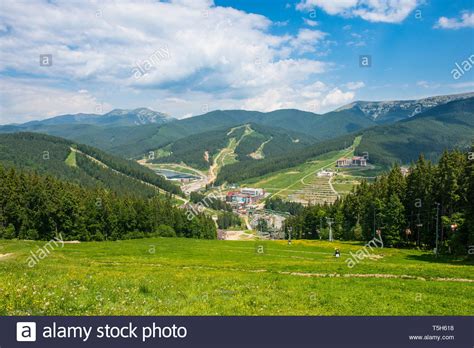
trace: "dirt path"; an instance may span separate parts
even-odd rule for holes
[[[228,143],[227,147],[223,148],[216,156],[213,163],[210,167],[208,176],[207,181],[208,184],[212,184],[216,180],[219,170],[226,164],[224,164],[226,157],[231,156],[235,154],[235,150],[242,140],[247,136],[253,133],[254,131],[247,123],[246,125],[235,127],[230,130],[227,134],[228,136],[232,134],[235,130],[240,128],[245,127],[245,130],[240,139],[236,141],[235,138],[231,138]]]
[[[339,197],[339,193],[334,189],[332,182],[333,177],[330,177],[329,182],[328,182],[331,189],[336,196]]]
[[[343,274],[339,273],[313,273],[299,272],[277,271],[273,271],[266,269],[250,269],[230,267],[208,266],[198,266],[180,265],[174,267],[184,269],[200,269],[222,271],[230,271],[248,273],[265,273],[301,277],[328,278],[363,278],[386,279],[401,279],[423,281],[446,282],[474,283],[474,279],[459,278],[425,277],[408,275],[384,274],[369,274],[347,273]],[[128,266],[132,264],[136,264],[138,268],[140,265],[160,267],[173,267],[173,266],[167,264],[153,263],[125,262],[111,261],[93,261],[92,264],[98,264],[119,265],[124,264]],[[231,231],[235,233],[239,231]]]
[[[252,158],[255,159],[264,159],[264,157],[265,157],[263,152],[264,146],[272,140],[273,140],[273,137],[270,137],[270,138],[262,143],[256,151],[248,155]]]
[[[246,240],[254,240],[255,238],[255,236],[250,234],[245,233],[245,231],[223,231],[224,233],[224,240],[235,240],[239,241]]]
[[[252,230],[252,228],[249,222],[248,216],[246,215],[242,215],[242,217],[246,225],[246,227],[248,230]]]

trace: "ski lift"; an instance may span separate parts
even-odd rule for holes
[[[418,212],[417,217],[416,226],[419,228],[423,227],[423,225],[420,219],[420,215]]]

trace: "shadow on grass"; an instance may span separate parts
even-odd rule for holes
[[[425,262],[444,264],[463,265],[469,265],[474,266],[474,256],[451,256],[441,255],[437,257],[433,254],[423,254],[421,255],[407,255],[406,259]]]

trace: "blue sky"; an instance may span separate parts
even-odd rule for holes
[[[81,112],[104,113],[114,108],[148,107],[179,117],[189,117],[217,109],[241,109],[267,111],[282,108],[295,108],[321,113],[329,111],[355,100],[378,100],[411,99],[435,95],[474,91],[474,74],[464,62],[474,61],[474,9],[472,0],[364,0],[232,1],[188,0],[127,2],[123,1],[20,1],[6,0],[0,7],[0,124],[40,119],[60,114]],[[359,67],[360,55],[371,55],[372,67]],[[52,55],[52,66],[39,66],[41,54]],[[452,72],[457,63],[464,67],[461,76],[455,79]]]

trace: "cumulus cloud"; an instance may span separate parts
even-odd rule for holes
[[[365,83],[361,81],[357,81],[359,82],[349,82],[345,84],[345,88],[346,87],[350,90],[356,90],[365,87]]]
[[[285,108],[296,108],[313,112],[319,113],[336,108],[352,101],[356,95],[353,91],[344,92],[337,87],[331,87],[320,81],[317,81],[309,85],[293,88],[287,85],[270,89],[266,91],[262,94],[253,98],[248,99],[242,107],[245,109],[268,111]]]
[[[304,108],[308,100],[299,93],[313,87],[319,75],[331,69],[332,63],[301,56],[309,52],[317,57],[329,34],[322,31],[305,28],[294,34],[272,34],[270,28],[277,25],[264,16],[216,5],[210,0],[175,0],[164,2],[145,0],[138,2],[80,2],[61,0],[52,2],[47,0],[25,3],[9,0],[3,1],[0,16],[0,43],[2,54],[0,73],[9,76],[10,81],[0,80],[1,89],[8,92],[0,98],[2,114],[1,122],[19,121],[18,116],[27,119],[65,113],[94,111],[98,100],[105,100],[118,89],[124,105],[134,97],[141,101],[149,97],[150,105],[174,115],[200,114],[201,104],[210,103],[210,108],[243,107],[266,110],[279,105]],[[39,66],[39,54],[52,54],[53,66]],[[319,105],[331,105],[322,102],[328,92],[319,91]],[[28,81],[19,77],[28,76]]]
[[[469,12],[467,11],[462,13],[460,18],[454,18],[440,17],[437,23],[434,28],[451,29],[470,28],[474,27],[474,12]]]
[[[305,29],[300,29],[297,35],[290,43],[295,50],[300,53],[315,52],[316,50],[316,44],[322,41],[328,34],[319,30],[314,30],[303,28]]]
[[[316,21],[304,18],[303,17],[303,22],[307,25],[312,27],[317,26],[320,24]]]
[[[340,0],[336,1],[332,0],[303,0],[295,6],[299,10],[304,11],[319,8],[332,15],[340,15],[348,17],[357,16],[365,20],[372,22],[376,22],[397,23],[402,22],[417,6],[420,0]]]
[[[340,88],[335,88],[329,92],[324,98],[322,102],[323,107],[324,106],[340,106],[349,102],[353,100],[355,95],[354,92],[344,92],[339,89]]]
[[[86,90],[71,91],[67,91],[56,88],[39,85],[34,81],[30,80],[24,80],[16,81],[9,79],[5,79],[0,85],[0,123],[20,123],[36,119],[38,115],[48,117],[52,117],[60,114],[73,113],[104,113],[109,111],[113,108],[109,104],[100,102],[90,93]]]

